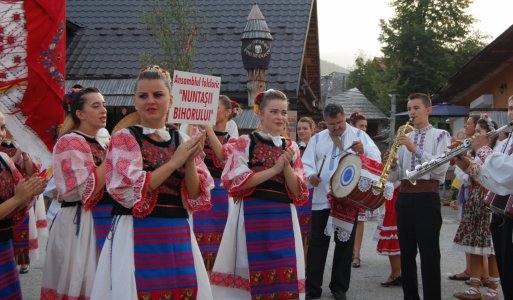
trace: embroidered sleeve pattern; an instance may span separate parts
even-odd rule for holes
[[[13,181],[15,185],[24,180],[24,177],[16,167],[14,162],[12,160],[6,153],[0,152],[2,158],[9,168],[13,177]],[[32,207],[36,198],[35,197],[30,201],[28,201],[27,206],[21,207],[17,210],[11,214],[12,218],[13,226],[17,225],[23,222],[27,213],[28,209]]]
[[[96,184],[98,181],[97,175],[95,171],[94,170],[93,175],[94,176],[89,176],[86,181],[86,189],[84,190],[84,194],[89,196],[87,196],[87,201],[83,203],[84,209],[89,210],[96,206],[96,205],[103,197],[105,188],[101,188],[96,194],[93,194],[97,186]]]
[[[143,170],[143,162],[140,148],[134,136],[130,133],[128,129],[123,129],[112,136],[109,150],[106,159],[105,173],[107,190],[114,199],[126,208],[134,208],[134,216],[143,216],[151,213],[156,202],[156,198],[158,194],[158,190],[150,191],[149,187],[150,173]]]
[[[223,185],[228,191],[229,195],[234,198],[241,198],[251,194],[255,188],[245,189],[244,186],[247,181],[253,176],[253,171],[248,167],[249,157],[249,136],[245,135],[238,138],[231,138],[225,148],[230,151],[228,154],[227,160],[221,177]]]
[[[93,158],[91,150],[84,138],[73,133],[65,135],[59,139],[54,150],[54,172],[56,187],[63,199],[75,200],[79,200],[84,204],[94,200],[94,192],[97,182],[95,173],[96,167]]]
[[[471,177],[475,177],[479,175],[481,171],[482,165],[482,164],[489,155],[493,153],[493,151],[490,147],[486,146],[483,146],[476,151],[476,155],[480,160],[482,162],[471,161],[469,166],[467,170],[464,171],[469,174]]]
[[[214,181],[210,174],[207,167],[200,157],[196,156],[195,158],[196,170],[198,174],[200,193],[200,197],[193,199],[188,196],[185,178],[182,180],[181,187],[182,198],[187,209],[191,213],[199,211],[206,211],[210,210],[212,206],[211,201],[211,191],[214,187]]]
[[[299,149],[296,143],[292,143],[292,147],[295,153],[293,159],[293,171],[296,176],[299,188],[299,195],[295,196],[289,189],[285,184],[288,196],[292,199],[294,204],[297,206],[301,206],[308,201],[309,193],[304,170],[303,164],[301,158],[299,154]]]
[[[484,146],[480,148],[476,151],[476,154],[483,163],[489,155],[493,153],[493,149],[492,149],[488,146]]]

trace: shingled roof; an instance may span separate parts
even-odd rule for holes
[[[140,54],[159,52],[155,46],[149,33],[144,27],[142,20],[142,13],[149,10],[149,2],[144,0],[67,0],[67,19],[80,27],[69,43],[67,57],[67,73],[68,83],[80,81],[87,84],[89,80],[105,80],[135,78],[141,66]],[[202,39],[196,49],[198,54],[194,59],[194,72],[213,75],[222,77],[221,93],[236,99],[246,99],[246,72],[243,67],[240,51],[241,42],[240,37],[251,8],[251,1],[229,0],[196,0],[198,11],[199,29]],[[301,69],[309,23],[314,0],[262,0],[257,3],[265,17],[273,37],[272,54],[270,66],[268,70],[268,87],[282,90],[292,99],[296,99],[301,73]],[[127,102],[133,99],[127,95]]]
[[[371,102],[356,88],[353,88],[334,96],[327,99],[327,103],[334,102],[342,105],[347,116],[354,112],[360,112],[369,120],[387,120],[388,118],[380,109]]]
[[[459,103],[463,95],[471,89],[488,79],[499,71],[507,68],[511,68],[513,64],[513,25],[506,29],[503,33],[484,48],[472,58],[453,75],[447,81],[433,96],[433,102],[444,102]]]

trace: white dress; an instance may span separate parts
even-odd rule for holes
[[[98,259],[98,255],[96,247],[96,239],[92,213],[88,207],[92,204],[97,202],[102,195],[93,194],[97,183],[95,171],[96,167],[91,149],[84,136],[73,132],[65,135],[59,139],[54,148],[54,169],[55,183],[61,199],[66,203],[80,202],[80,205],[63,207],[59,210],[50,227],[42,280],[41,299],[60,299],[64,298],[77,299],[86,299],[90,297]]]

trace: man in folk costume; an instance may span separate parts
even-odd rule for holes
[[[488,197],[498,197],[502,196],[509,197],[509,200],[504,207],[507,209],[512,200],[513,190],[513,140],[510,136],[492,150],[488,145],[490,139],[485,135],[476,135],[472,143],[472,148],[476,151],[476,155],[481,159],[482,163],[473,162],[464,156],[456,160],[457,165],[463,170],[478,181],[492,193]],[[504,299],[513,299],[513,218],[498,214],[493,214],[490,228],[491,230],[494,249],[496,256]],[[510,121],[513,121],[513,95],[508,98],[508,116]],[[485,294],[481,299],[498,299],[497,293],[490,295]]]
[[[323,114],[328,128],[314,135],[310,141],[302,157],[306,176],[310,184],[314,187],[312,211],[312,232],[307,259],[306,286],[306,299],[320,299],[322,292],[322,284],[324,269],[330,242],[330,237],[325,234],[330,214],[330,206],[328,202],[328,193],[330,189],[330,179],[335,172],[343,155],[349,151],[361,154],[376,161],[381,161],[381,153],[369,136],[364,132],[346,123],[346,117],[342,105],[331,103],[325,107]],[[349,287],[354,239],[355,223],[359,208],[353,207],[345,210],[343,219],[338,218],[333,220],[336,233],[334,239],[336,244],[334,253],[330,288],[336,300],[347,299],[345,294]]]
[[[450,164],[446,163],[432,170],[417,180],[416,185],[411,184],[407,179],[406,170],[413,170],[417,165],[431,160],[443,154],[450,144],[450,135],[447,131],[434,128],[429,122],[429,115],[432,110],[431,99],[425,94],[418,93],[409,95],[407,105],[408,113],[415,130],[398,138],[398,142],[402,145],[398,150],[398,161],[392,165],[392,171],[389,178],[390,181],[401,180],[400,192],[396,202],[396,206],[401,257],[401,265],[404,299],[420,299],[418,292],[417,269],[416,263],[417,247],[420,253],[424,299],[441,299],[440,249],[439,242],[440,229],[442,224],[439,185],[445,182],[445,174]]]

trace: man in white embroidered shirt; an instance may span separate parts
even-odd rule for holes
[[[348,152],[361,153],[368,157],[377,161],[381,161],[381,154],[378,148],[366,133],[346,123],[346,118],[343,107],[334,103],[328,103],[324,110],[323,115],[328,128],[314,135],[308,144],[302,158],[307,179],[310,185],[314,187],[312,211],[312,223],[311,238],[307,255],[306,286],[306,299],[320,299],[322,292],[322,283],[325,264],[331,238],[324,233],[332,231],[327,227],[330,210],[327,196],[330,189],[330,179],[335,172],[344,153]],[[357,214],[351,224],[352,230],[348,230],[350,237],[341,241],[337,234],[333,234],[336,245],[333,260],[331,279],[329,286],[335,300],[347,299],[345,294],[349,287],[354,239],[355,222]]]
[[[416,185],[410,183],[406,175],[406,170],[412,170],[418,165],[429,161],[442,155],[447,149],[450,144],[450,136],[447,131],[434,128],[429,122],[429,115],[432,110],[431,100],[427,94],[415,93],[409,96],[407,105],[408,113],[415,130],[398,138],[398,142],[402,145],[398,150],[396,163],[392,164],[392,171],[389,178],[390,181],[401,180],[400,192],[396,202],[396,207],[401,257],[401,274],[404,300],[419,299],[416,258],[418,248],[420,253],[422,280],[424,299],[434,300],[441,299],[440,249],[439,244],[440,231],[442,223],[439,185],[444,183],[446,172],[449,166],[448,162],[435,168],[417,180]]]

